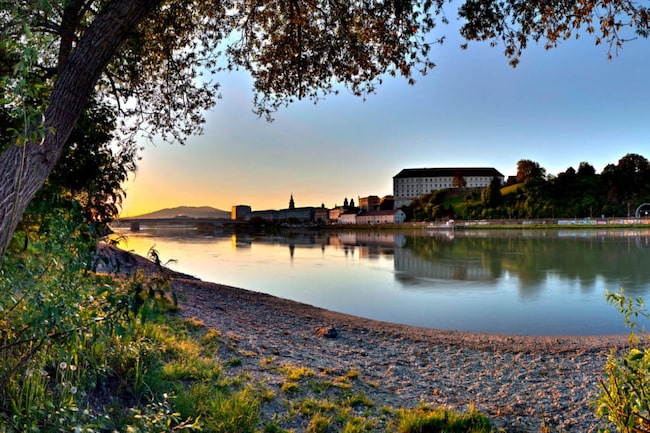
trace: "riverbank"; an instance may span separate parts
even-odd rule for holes
[[[245,374],[264,383],[279,396],[283,380],[278,369],[268,369],[268,364],[306,367],[318,374],[358,372],[358,380],[354,382],[355,391],[362,392],[378,406],[415,407],[422,403],[463,411],[472,405],[489,417],[493,425],[510,431],[540,431],[546,426],[553,431],[592,432],[602,426],[594,415],[593,402],[598,394],[598,384],[609,350],[625,346],[627,336],[591,337],[523,337],[443,331],[405,326],[358,318],[263,294],[189,278],[173,273],[173,287],[179,298],[181,315],[219,331],[230,342],[219,350],[221,359],[238,359],[242,365],[228,374]],[[264,417],[271,417],[280,406],[270,404],[261,406]],[[149,266],[142,258],[133,258],[136,267]]]
[[[602,427],[594,415],[593,403],[598,391],[598,382],[610,349],[624,346],[626,336],[594,337],[523,337],[451,332],[417,328],[368,320],[329,311],[255,292],[195,280],[175,279],[172,285],[180,296],[181,316],[188,318],[199,319],[209,327],[217,329],[232,341],[237,352],[242,353],[242,369],[251,376],[268,381],[271,387],[278,387],[282,381],[259,362],[271,358],[276,364],[301,365],[316,371],[359,371],[359,380],[372,386],[364,386],[364,391],[375,403],[401,407],[416,407],[421,403],[443,406],[462,411],[473,405],[489,417],[495,427],[502,427],[509,431],[540,431],[544,425],[553,430],[590,432]],[[328,338],[323,330],[331,331],[333,338]]]
[[[330,230],[435,230],[443,231],[468,230],[538,230],[546,229],[551,230],[581,230],[650,229],[650,218],[634,218],[612,217],[610,218],[550,218],[528,219],[493,219],[471,220],[453,220],[433,222],[408,222],[396,224],[336,224],[318,227],[321,229]]]

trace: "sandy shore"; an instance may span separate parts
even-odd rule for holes
[[[464,410],[472,405],[488,416],[495,428],[504,428],[507,432],[540,431],[547,426],[551,431],[594,432],[604,425],[596,418],[594,405],[604,364],[610,351],[627,345],[627,335],[580,337],[529,337],[442,331],[381,322],[338,313],[256,292],[201,281],[186,275],[173,273],[173,288],[179,296],[181,316],[198,320],[219,331],[230,343],[220,356],[225,359],[236,357],[242,363],[241,371],[265,382],[279,393],[283,379],[276,370],[265,368],[263,360],[272,359],[276,365],[302,365],[318,372],[341,372],[358,371],[363,390],[376,404],[398,407],[415,407],[422,403]],[[111,257],[113,269],[118,262],[122,272],[142,268],[152,270],[150,262],[118,250],[102,253]],[[273,407],[267,408],[265,416],[273,416]]]
[[[521,337],[441,331],[393,324],[358,318],[263,294],[217,284],[178,278],[172,283],[181,300],[181,315],[197,319],[219,330],[236,344],[238,352],[248,354],[242,359],[247,373],[279,386],[281,381],[260,365],[260,359],[273,358],[276,363],[303,365],[317,371],[359,371],[361,380],[374,385],[366,390],[377,403],[401,407],[415,407],[422,402],[463,410],[472,404],[489,417],[495,427],[502,427],[509,431],[539,431],[545,425],[553,431],[590,432],[602,427],[595,415],[593,403],[598,391],[598,381],[608,354],[612,348],[624,347],[627,336],[589,337]],[[325,330],[335,330],[335,339],[324,336]]]

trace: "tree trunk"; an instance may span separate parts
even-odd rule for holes
[[[162,0],[114,0],[106,5],[102,12],[82,36],[80,41],[63,65],[59,65],[59,73],[48,102],[48,107],[45,113],[45,129],[52,129],[54,133],[47,133],[43,144],[29,142],[24,146],[10,146],[0,157],[0,264],[19,221],[28,205],[54,167],[62,152],[73,127],[85,106],[103,71],[135,26],[152,13]]]

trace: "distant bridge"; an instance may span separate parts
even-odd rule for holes
[[[245,224],[247,222],[225,218],[203,218],[181,217],[175,217],[173,218],[123,218],[116,221],[116,225],[129,225],[131,231],[135,232],[139,231],[142,224],[153,225],[151,226],[162,225],[192,225],[197,227],[200,231],[204,231],[229,225]]]

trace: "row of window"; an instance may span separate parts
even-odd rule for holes
[[[398,179],[397,182],[400,183],[416,183],[418,184],[423,182],[430,183],[434,182],[443,183],[451,183],[454,179],[451,177],[444,178],[414,178]],[[483,183],[490,183],[492,179],[491,177],[471,177],[465,177],[465,180],[469,183],[470,181],[474,182]]]
[[[416,196],[435,190],[453,187],[453,178],[408,178],[396,180],[394,195],[399,196]],[[485,187],[491,182],[492,178],[490,177],[466,177],[465,179],[467,187]]]

